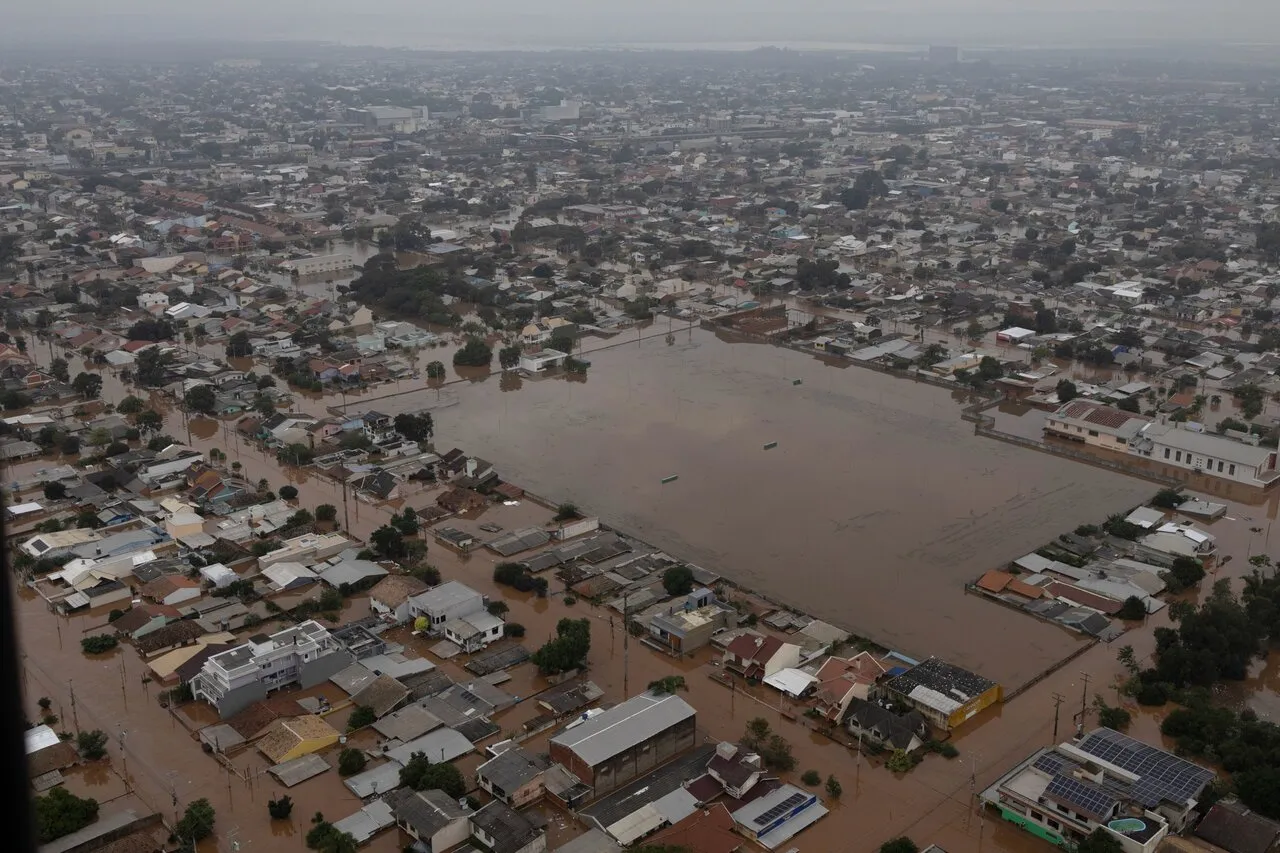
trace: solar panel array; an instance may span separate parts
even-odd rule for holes
[[[1147,745],[1109,729],[1100,729],[1089,734],[1079,746],[1082,750],[1100,759],[1137,775],[1140,779],[1133,785],[1133,797],[1147,807],[1153,807],[1163,801],[1182,803],[1195,796],[1203,786],[1214,778],[1214,773],[1162,750]]]
[[[754,819],[754,823],[760,827],[768,824],[808,799],[806,794],[792,794]]]
[[[1063,769],[1072,763],[1059,753],[1054,751],[1050,751],[1038,757],[1032,765],[1034,769],[1041,771],[1051,776],[1062,773]]]
[[[1045,791],[1045,796],[1064,805],[1070,806],[1074,810],[1100,820],[1108,818],[1117,801],[1115,797],[1095,786],[1086,784],[1069,776],[1058,775],[1053,778]]]

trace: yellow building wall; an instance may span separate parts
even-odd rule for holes
[[[303,740],[295,747],[280,758],[279,763],[302,757],[325,749],[338,742],[339,736],[336,731],[331,735],[327,735],[322,737],[310,738]]]
[[[994,686],[954,712],[948,718],[948,729],[954,729],[983,710],[1001,701],[1002,697],[1002,689],[999,684]]]

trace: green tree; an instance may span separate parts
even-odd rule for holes
[[[1058,400],[1062,403],[1066,403],[1078,397],[1079,393],[1076,385],[1068,379],[1062,379],[1057,384],[1056,388]]]
[[[50,501],[56,501],[64,499],[67,494],[67,488],[63,483],[56,481],[50,481],[45,483],[43,490],[44,497]]]
[[[354,775],[363,771],[367,763],[367,759],[363,751],[358,749],[349,747],[342,750],[339,755],[338,768],[340,775],[344,777]]]
[[[1175,594],[1198,584],[1205,576],[1205,570],[1202,563],[1198,559],[1183,556],[1175,558],[1169,569],[1161,574],[1170,592]]]
[[[911,839],[904,836],[893,839],[882,844],[879,849],[881,853],[918,853],[919,848]]]
[[[285,820],[290,817],[293,809],[293,802],[287,794],[278,799],[272,799],[268,801],[268,809],[270,817],[275,820]]]
[[[314,850],[318,853],[356,853],[358,845],[354,837],[349,833],[339,831],[330,823],[326,821],[321,813],[317,812],[312,821],[312,827],[305,838],[305,843],[308,849]]]
[[[84,399],[89,400],[96,399],[100,396],[103,382],[102,377],[94,373],[80,372],[73,381],[72,386],[78,395]]]
[[[417,442],[428,441],[432,438],[434,431],[433,419],[430,413],[424,412],[419,414],[405,413],[396,416],[394,420],[395,430],[408,440]]]
[[[500,367],[505,370],[514,368],[520,363],[521,349],[518,345],[510,345],[500,349],[498,355]]]
[[[1124,708],[1109,706],[1100,695],[1095,695],[1093,706],[1100,726],[1122,731],[1128,728],[1131,721],[1131,713]]]
[[[225,349],[225,354],[229,357],[247,357],[253,354],[253,348],[250,342],[250,337],[247,331],[240,331],[231,335]]]
[[[416,791],[439,789],[455,799],[466,794],[465,780],[457,767],[450,763],[431,763],[422,752],[412,753],[409,762],[400,770],[400,784]]]
[[[100,805],[94,799],[77,797],[62,787],[55,787],[43,796],[37,795],[34,799],[34,805],[37,839],[42,845],[86,827],[96,819]]]
[[[1129,596],[1123,603],[1116,615],[1122,620],[1131,621],[1139,621],[1145,618],[1147,614],[1145,605],[1140,597],[1134,596]]]
[[[687,691],[687,685],[684,676],[674,675],[658,679],[649,683],[647,687],[648,691],[656,695],[660,695],[673,694],[679,691]]]
[[[578,507],[573,503],[567,502],[560,504],[554,517],[554,521],[563,521],[575,519],[581,516]]]
[[[1152,506],[1164,509],[1175,509],[1188,499],[1177,490],[1171,488],[1167,488],[1159,491],[1150,502]]]
[[[370,725],[376,721],[377,717],[375,711],[370,706],[356,705],[349,718],[347,726],[348,731],[355,731]]]
[[[407,552],[404,536],[396,527],[389,525],[383,525],[372,532],[369,541],[377,553],[389,559],[396,560],[402,558]]]
[[[429,362],[426,366],[426,375],[429,380],[440,380],[445,378],[446,372],[445,365],[440,361],[436,360]]]
[[[590,648],[590,622],[586,619],[573,619],[563,618],[557,623],[556,636],[532,654],[531,660],[543,675],[559,674],[580,667],[585,664]]]
[[[456,351],[453,357],[454,366],[488,367],[492,360],[492,348],[481,339],[476,337],[470,337],[463,346]]]
[[[666,570],[662,577],[662,584],[668,595],[675,596],[686,595],[693,590],[695,579],[692,571],[687,565],[677,565]]]
[[[819,772],[813,768],[804,772],[801,777],[802,783],[807,786],[816,786],[822,783],[822,778]]]
[[[113,650],[118,646],[119,642],[118,638],[112,634],[99,634],[82,638],[81,642],[82,650],[85,654],[100,654]]]
[[[60,358],[56,358],[51,361],[49,371],[54,378],[61,382],[68,382],[70,378],[69,374],[68,363],[65,359]]]
[[[1269,818],[1280,819],[1280,766],[1258,766],[1235,774],[1233,781],[1238,795],[1242,803],[1249,808]]]
[[[152,410],[147,410],[138,413],[135,417],[135,423],[140,432],[144,434],[153,433],[157,433],[164,425],[164,418],[158,411]]]
[[[825,789],[830,799],[839,799],[842,793],[842,787],[837,778],[833,775],[829,775],[826,780]]]
[[[330,523],[335,521],[337,516],[337,510],[336,506],[329,504],[320,504],[315,511],[315,517],[317,521]]]
[[[743,747],[751,751],[758,751],[767,741],[770,735],[770,726],[767,720],[761,717],[757,717],[749,720],[746,725],[744,734],[741,740]]]
[[[197,842],[211,835],[213,831],[215,820],[215,810],[207,799],[201,798],[189,803],[181,819],[174,825],[174,833],[181,842]]]
[[[279,497],[287,501],[292,501],[296,499],[298,495],[298,491],[296,487],[286,484],[279,489],[278,492]]]
[[[199,412],[203,414],[213,414],[217,405],[216,393],[211,385],[199,385],[187,391],[184,398],[184,402],[189,410]]]
[[[85,730],[78,733],[77,738],[77,748],[81,756],[85,759],[91,761],[99,760],[106,757],[108,737],[102,730]]]
[[[164,384],[167,377],[169,368],[173,361],[172,357],[162,352],[159,347],[150,347],[139,352],[135,362],[133,374],[135,381],[142,387],[158,387]]]

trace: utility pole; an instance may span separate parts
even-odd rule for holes
[[[70,679],[68,682],[70,693],[70,699],[74,728],[78,734],[80,730],[78,719],[74,689],[72,681]]]
[[[1056,692],[1051,695],[1054,703],[1053,743],[1057,743],[1059,727],[1059,710],[1060,706],[1065,699],[1061,694]]]
[[[121,754],[123,780],[127,793],[131,792],[127,763],[127,753],[125,747],[125,739],[126,733],[122,728],[118,730],[117,741]]]
[[[1082,734],[1086,723],[1087,709],[1087,696],[1090,679],[1089,673],[1082,671],[1081,674],[1083,679],[1082,692],[1082,706],[1080,714],[1079,730]]]
[[[624,636],[624,698],[630,698],[629,685],[629,590],[624,596],[623,626]]]

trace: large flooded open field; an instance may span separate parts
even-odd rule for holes
[[[982,571],[1021,555],[1063,532],[1139,503],[1155,490],[1150,483],[977,437],[959,415],[963,395],[853,367],[842,368],[780,347],[722,341],[709,331],[676,331],[673,344],[658,336],[592,353],[587,381],[487,381],[450,389],[436,414],[438,447],[460,446],[497,464],[504,477],[555,500],[573,500],[584,510],[776,599],[914,656],[938,654],[1015,687],[1072,651],[1078,637],[965,594],[962,586]],[[377,400],[376,407],[393,413],[437,405],[437,391]]]

